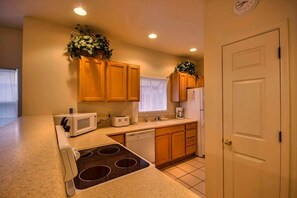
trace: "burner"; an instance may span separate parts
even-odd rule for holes
[[[120,151],[120,149],[116,147],[108,147],[98,150],[98,153],[104,155],[109,155],[114,154]]]
[[[116,167],[121,168],[128,168],[133,166],[137,164],[137,161],[135,159],[129,158],[125,158],[127,159],[123,159],[119,160],[115,163]]]
[[[107,166],[99,165],[101,166],[97,166],[89,168],[88,168],[84,170],[79,174],[79,178],[85,181],[91,181],[100,179],[107,176],[111,171],[111,169]]]
[[[78,189],[85,189],[95,185],[100,184],[105,182],[139,170],[148,167],[150,164],[125,148],[119,144],[110,144],[112,145],[107,145],[90,149],[80,151],[82,157],[76,161],[78,171],[78,175],[74,179],[75,187]]]
[[[93,155],[93,152],[91,151],[86,151],[88,150],[84,151],[80,151],[80,158],[87,158]]]

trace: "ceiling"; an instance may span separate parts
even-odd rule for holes
[[[97,32],[102,33],[109,37],[139,46],[151,49],[173,55],[195,59],[202,59],[204,48],[204,0],[0,0],[0,26],[22,29],[23,16],[30,16],[68,26],[74,28],[76,23],[85,24]],[[73,9],[78,6],[82,7],[89,13],[85,16],[79,16],[73,13]],[[147,35],[152,32],[157,34],[158,38],[154,40],[147,39]],[[197,48],[197,52],[188,52],[191,47]]]

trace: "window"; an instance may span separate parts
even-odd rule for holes
[[[9,69],[0,69],[0,127],[1,127],[14,120],[18,117],[18,91],[17,70]]]
[[[141,77],[140,82],[140,96],[139,111],[141,112],[162,111],[166,111],[167,109],[167,80],[165,79],[160,79],[144,77]]]

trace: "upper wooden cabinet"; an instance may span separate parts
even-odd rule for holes
[[[96,101],[139,101],[140,96],[140,66],[134,65],[129,65],[124,63],[114,62],[106,62],[96,58],[81,57],[79,68],[79,72],[78,95],[79,101],[83,102]]]
[[[187,99],[187,93],[186,89],[189,88],[203,87],[204,85],[204,80],[203,76],[199,76],[199,79],[195,79],[197,78],[193,75],[190,75],[186,73],[176,72],[172,74],[171,75],[171,91],[172,101],[175,102],[179,102],[186,101]]]
[[[129,65],[128,68],[128,101],[139,101],[140,99],[140,67],[136,65]]]
[[[81,57],[79,67],[79,72],[78,93],[78,97],[79,101],[104,101],[105,99],[105,62],[99,59],[93,58],[91,58]]]
[[[171,88],[172,100],[173,102],[177,102],[186,101],[187,99],[187,94],[186,90],[187,86],[187,75],[186,73],[182,73],[178,72],[177,74],[176,72],[171,75]]]
[[[106,73],[106,79],[107,101],[123,101],[127,100],[127,64],[115,62],[107,62]]]
[[[193,75],[187,75],[187,88],[195,88],[196,86],[196,77]]]

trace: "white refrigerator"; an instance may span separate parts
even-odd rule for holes
[[[180,104],[184,109],[184,114],[185,118],[195,119],[198,120],[197,129],[197,150],[196,154],[201,157],[205,157],[205,133],[204,128],[205,124],[204,115],[204,88],[194,88],[192,89],[187,89],[187,101],[185,102],[181,102]]]

